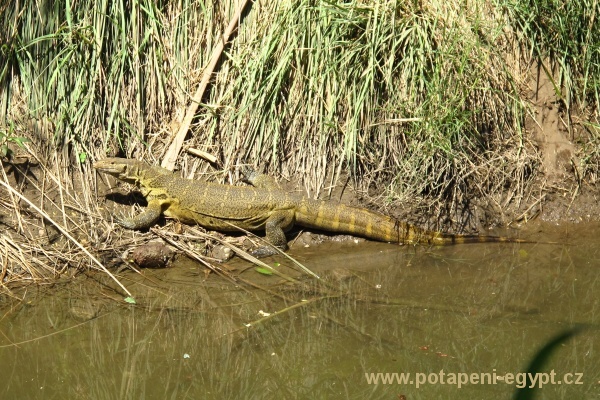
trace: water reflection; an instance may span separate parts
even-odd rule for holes
[[[4,371],[0,394],[3,399],[65,398],[70,399],[200,399],[344,398],[397,399],[465,398],[504,399],[511,396],[515,385],[491,384],[441,385],[438,374],[481,373],[518,373],[539,346],[562,330],[578,322],[589,328],[562,347],[551,362],[558,379],[566,373],[583,373],[583,385],[544,385],[541,398],[590,398],[598,393],[600,372],[599,339],[600,239],[596,238],[597,226],[577,228],[578,245],[484,244],[433,248],[396,246],[374,243],[328,243],[310,249],[293,249],[292,254],[326,279],[328,287],[307,278],[294,285],[249,270],[240,274],[268,288],[271,292],[234,285],[214,275],[206,276],[197,265],[184,263],[173,269],[146,271],[144,277],[128,271],[121,277],[139,300],[135,307],[112,300],[118,297],[103,277],[84,278],[35,293],[28,291],[25,302],[5,307],[0,326],[0,359]],[[412,373],[413,384],[368,384],[365,373]],[[415,385],[416,374],[437,374],[438,384]],[[229,265],[242,271],[244,265],[237,260]],[[261,317],[279,311],[278,315],[261,322]]]

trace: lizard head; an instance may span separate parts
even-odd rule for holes
[[[115,177],[122,181],[134,184],[140,183],[149,178],[171,172],[167,170],[159,167],[153,167],[139,160],[120,158],[107,158],[93,163],[93,167],[100,172],[106,173]]]

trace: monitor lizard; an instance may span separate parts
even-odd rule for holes
[[[359,236],[378,241],[402,244],[431,244],[436,245],[489,242],[527,242],[521,239],[497,236],[452,234],[428,230],[364,208],[359,208],[324,200],[315,200],[280,189],[269,176],[251,173],[248,180],[255,186],[235,186],[204,182],[179,177],[169,170],[133,159],[117,158],[108,158],[95,162],[94,169],[112,175],[122,181],[137,185],[148,203],[145,211],[135,217],[118,219],[118,224],[129,229],[139,229],[150,228],[162,214],[186,224],[197,224],[207,229],[226,232],[241,229],[252,231],[266,231],[266,241],[283,251],[287,249],[286,231],[296,224],[304,227]],[[261,256],[276,253],[272,248],[264,247],[254,254]]]

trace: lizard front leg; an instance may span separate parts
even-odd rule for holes
[[[149,201],[148,205],[144,211],[138,215],[130,218],[117,218],[117,223],[125,228],[133,230],[145,229],[150,227],[155,224],[160,217],[162,213],[162,207],[159,201]]]

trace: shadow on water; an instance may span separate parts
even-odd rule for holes
[[[199,399],[346,398],[355,399],[510,398],[519,384],[517,375],[511,385],[501,380],[524,370],[538,348],[567,328],[580,323],[588,328],[555,350],[547,366],[548,378],[553,371],[555,383],[545,382],[537,394],[537,399],[593,398],[600,388],[600,301],[600,240],[597,225],[570,228],[577,245],[519,244],[480,244],[431,248],[371,243],[325,243],[316,247],[291,249],[292,254],[331,285],[327,288],[307,278],[300,283],[284,283],[275,276],[261,276],[237,259],[227,264],[243,277],[255,280],[270,291],[250,289],[204,273],[198,265],[181,261],[176,268],[144,271],[144,276],[130,272],[120,275],[139,301],[137,306],[120,303],[103,276],[86,277],[34,293],[26,293],[24,302],[5,306],[0,324],[0,360],[3,370],[0,398],[5,399]],[[261,317],[276,310],[280,314],[261,322]],[[408,383],[397,382],[407,373]]]

